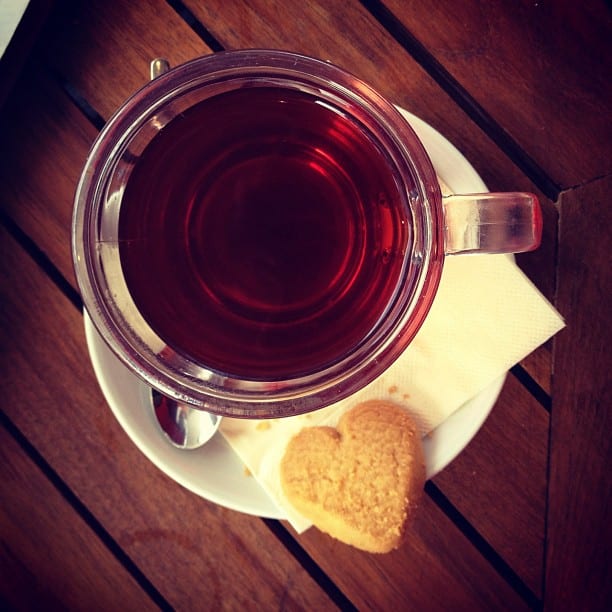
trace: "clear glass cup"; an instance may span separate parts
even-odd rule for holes
[[[263,50],[245,50],[213,54],[181,65],[156,78],[128,99],[105,126],[90,151],[76,192],[73,222],[73,256],[78,284],[87,310],[97,330],[116,355],[140,378],[164,395],[216,414],[254,418],[287,416],[312,411],[349,396],[373,380],[394,362],[416,335],[434,300],[446,254],[477,252],[510,253],[536,249],[541,236],[541,214],[535,195],[522,193],[459,195],[442,198],[437,177],[423,145],[395,107],[362,81],[330,63],[287,52]],[[262,87],[304,94],[353,126],[385,158],[390,178],[398,193],[392,209],[399,237],[392,256],[398,258],[392,289],[366,330],[317,363],[310,360],[304,369],[284,367],[281,359],[276,370],[250,372],[244,368],[221,367],[182,349],[180,343],[164,334],[141,312],[125,274],[121,238],[120,219],[131,177],[151,143],[176,119],[200,103],[237,91],[255,92]],[[352,297],[356,309],[360,305],[359,295]],[[211,329],[220,339],[224,330]],[[383,248],[380,257],[390,256]]]

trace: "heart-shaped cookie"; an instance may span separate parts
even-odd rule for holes
[[[407,520],[421,497],[425,480],[425,471],[421,442],[415,423],[403,408],[390,402],[373,400],[360,404],[342,415],[337,427],[308,427],[303,429],[290,440],[280,465],[281,484],[284,494],[289,502],[318,528],[341,541],[370,552],[387,552],[399,546],[406,528]]]

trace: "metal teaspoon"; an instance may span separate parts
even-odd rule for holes
[[[154,414],[161,430],[172,445],[178,448],[189,450],[198,448],[206,443],[215,434],[221,423],[221,417],[192,407],[169,398],[152,389],[151,396]],[[159,58],[152,61],[150,65],[151,81],[169,69],[169,63],[164,58]]]

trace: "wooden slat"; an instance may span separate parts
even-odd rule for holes
[[[412,526],[408,539],[403,547],[386,555],[375,556],[355,551],[314,529],[308,531],[300,537],[300,542],[325,571],[351,599],[359,610],[421,610],[446,612],[450,610],[509,610],[513,611],[527,609],[527,605],[510,588],[431,500],[426,496]]]
[[[3,315],[0,321],[0,331],[3,410],[134,562],[172,605],[184,609],[197,609],[201,606],[239,608],[247,604],[264,608],[291,607],[316,609],[331,605],[328,597],[285,549],[260,519],[227,510],[199,498],[169,479],[148,461],[125,435],[102,398],[86,353],[83,325],[80,315],[5,232],[0,234],[0,285],[2,292]]]
[[[612,133],[609,108],[612,97],[612,17],[608,6],[600,0],[581,2],[514,2],[511,11],[506,3],[444,0],[440,2],[385,0],[387,6],[436,59],[560,186],[567,187],[578,184],[611,171],[610,144]]]
[[[0,120],[3,145],[0,149],[0,207],[37,245],[68,280],[75,285],[71,254],[70,231],[75,190],[88,150],[98,132],[72,103],[49,76],[41,71],[40,66],[33,64],[28,66],[6,106],[6,112]]]
[[[547,609],[607,610],[612,606],[612,585],[610,578],[612,540],[610,527],[612,446],[610,440],[612,425],[611,398],[612,336],[610,325],[610,300],[612,285],[609,235],[612,218],[609,197],[612,186],[612,174],[579,188],[562,194],[560,201],[562,251],[559,257],[559,279],[558,306],[567,317],[568,327],[555,339],[555,367],[551,431],[546,598]]]
[[[552,373],[551,369],[553,340],[549,340],[541,347],[525,358],[521,363],[536,382],[542,389],[550,397],[552,390]]]
[[[513,569],[538,598],[542,594],[546,504],[547,462],[549,415],[513,376],[509,375],[500,399],[483,427],[461,455],[433,480],[453,504]]]
[[[129,573],[110,552],[91,529],[62,496],[4,428],[0,427],[0,538],[0,597],[3,605],[15,609],[35,609],[45,601],[45,609],[109,610],[116,607],[119,602],[127,609],[154,610],[157,606]]]
[[[210,49],[191,29],[164,0],[141,0],[134,2],[126,0],[110,2],[96,0],[87,2],[62,2],[68,6],[54,15],[48,28],[48,43],[46,47],[46,59],[60,74],[85,95],[87,102],[106,119],[133,93],[143,86],[149,78],[149,64],[152,59],[163,56],[174,66],[196,57],[210,53]]]

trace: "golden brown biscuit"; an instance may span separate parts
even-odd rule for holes
[[[422,495],[425,478],[425,471],[421,442],[415,423],[403,408],[390,402],[373,400],[361,404],[342,415],[337,427],[306,427],[290,440],[281,463],[281,484],[287,500],[318,528],[341,541],[366,551],[380,553],[387,552],[399,546],[406,529],[407,521]]]

